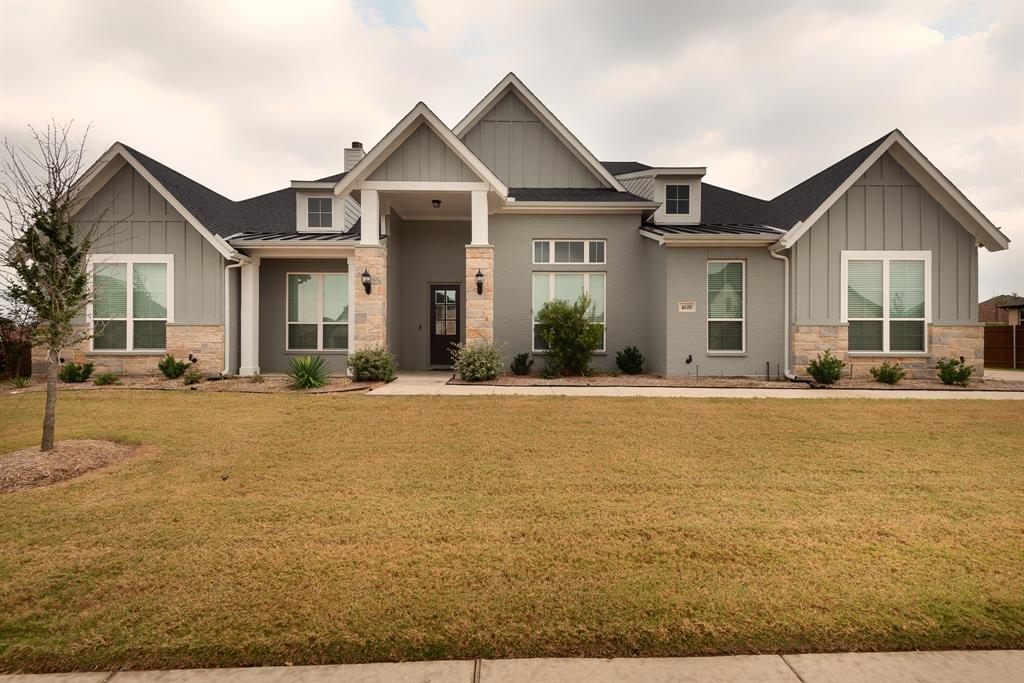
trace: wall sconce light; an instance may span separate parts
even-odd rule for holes
[[[432,199],[431,203],[434,209],[440,208],[441,204],[441,200],[437,199]]]
[[[371,294],[371,277],[367,269],[365,269],[361,275],[361,282],[364,288],[366,294]]]
[[[484,276],[479,268],[475,276],[475,281],[478,295],[482,295],[483,289],[484,280]]]

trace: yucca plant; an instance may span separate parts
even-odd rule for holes
[[[298,390],[320,388],[327,383],[329,376],[327,364],[321,356],[302,356],[291,358],[286,374],[291,381],[290,388]]]

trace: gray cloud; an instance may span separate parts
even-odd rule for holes
[[[709,181],[768,198],[895,127],[899,127],[1016,242],[1009,252],[981,255],[981,295],[1024,287],[1024,7],[1019,3],[795,3],[592,3],[583,11],[578,3],[406,3],[401,5],[170,3],[5,3],[0,4],[0,125],[4,134],[17,137],[23,125],[53,117],[95,122],[90,148],[94,156],[119,138],[235,199],[282,187],[289,179],[315,177],[339,170],[342,147],[355,138],[372,145],[421,99],[452,126],[506,72],[513,69],[599,157],[709,167]]]

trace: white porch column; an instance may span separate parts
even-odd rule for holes
[[[251,376],[259,373],[259,280],[260,258],[254,256],[249,263],[243,264],[241,268],[240,281],[240,358],[239,376]]]
[[[380,244],[380,207],[378,190],[361,190],[360,202],[361,210],[361,232],[360,243],[364,245],[375,246]]]
[[[488,209],[487,190],[477,191],[475,190],[471,192],[471,244],[475,246],[489,245],[488,214]]]

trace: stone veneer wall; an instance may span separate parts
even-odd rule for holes
[[[376,345],[386,349],[387,341],[387,253],[385,247],[373,245],[357,245],[352,263],[355,290],[353,309],[353,352]],[[365,270],[371,274],[371,294],[366,293],[361,282],[361,275]]]
[[[794,327],[792,339],[793,370],[795,374],[805,376],[807,363],[820,353],[827,349],[852,365],[853,378],[871,378],[870,369],[885,361],[898,362],[906,369],[908,378],[931,379],[936,377],[935,360],[939,358],[963,356],[966,362],[975,366],[975,377],[982,377],[984,372],[984,327],[980,325],[928,325],[929,341],[927,354],[900,355],[896,354],[865,355],[857,354],[851,357],[848,353],[848,327],[844,325],[799,325]],[[847,377],[852,369],[848,367],[843,370]]]
[[[167,352],[179,359],[186,359],[190,353],[199,359],[197,367],[201,372],[209,374],[221,373],[224,365],[224,329],[222,325],[182,325],[168,324],[167,329]],[[86,340],[74,347],[64,350],[62,356],[65,360],[79,363],[91,362],[95,365],[94,376],[105,371],[119,375],[153,375],[159,373],[157,365],[165,353],[144,353],[90,352],[91,340]],[[43,348],[32,348],[33,374],[45,374],[46,353]]]
[[[470,246],[466,247],[465,271],[466,275],[465,285],[466,305],[465,339],[467,343],[476,341],[493,342],[494,334],[493,304],[494,300],[494,248],[490,246]],[[482,294],[477,294],[476,277],[478,270],[484,275]]]

